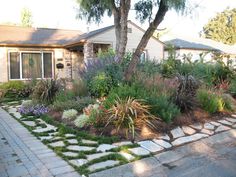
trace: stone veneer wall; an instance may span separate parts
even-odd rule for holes
[[[93,43],[88,42],[84,44],[84,60],[86,61],[88,59],[92,59],[94,56],[93,47]]]

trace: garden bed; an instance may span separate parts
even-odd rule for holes
[[[108,58],[95,59],[85,64],[85,69],[80,71],[78,80],[47,79],[25,83],[18,81],[12,81],[0,85],[1,96],[3,107],[40,139],[77,169],[82,174],[87,174],[110,167],[119,165],[171,149],[183,144],[198,140],[235,127],[236,98],[236,73],[234,67],[224,63],[220,57],[210,63],[205,63],[201,60],[193,63],[189,61],[181,62],[171,57],[161,63],[146,61],[139,63],[131,80],[124,80],[124,73],[129,62],[129,54],[125,57],[122,63],[117,63],[110,54]],[[25,101],[16,101],[26,99]]]
[[[226,117],[207,119],[202,123],[195,123],[182,126],[178,126],[168,131],[165,130],[165,133],[156,134],[154,138],[149,138],[145,140],[136,140],[135,142],[127,141],[121,141],[116,137],[94,136],[85,132],[79,131],[70,127],[66,126],[59,121],[55,121],[52,117],[45,115],[40,117],[30,116],[21,116],[17,110],[19,106],[16,101],[8,104],[6,103],[1,106],[6,110],[28,129],[33,134],[45,144],[70,164],[81,174],[87,174],[102,170],[130,162],[175,148],[177,146],[181,145],[214,135],[214,134],[229,130],[229,129],[236,128],[236,115],[233,115]]]

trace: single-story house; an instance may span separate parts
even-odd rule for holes
[[[225,59],[229,58],[235,61],[236,63],[236,48],[235,46],[231,46],[218,42],[214,41],[210,39],[199,38],[191,39],[182,39],[177,38],[163,42],[166,44],[164,55],[166,59],[169,55],[168,51],[169,45],[173,47],[175,50],[176,58],[181,60],[185,57],[187,56],[191,57],[193,61],[198,60],[200,59],[200,55],[203,57],[205,61],[209,61],[213,58],[213,53],[218,52],[227,56]]]
[[[115,48],[116,41],[114,25],[86,33],[76,30],[49,29],[47,28],[29,28],[14,26],[6,26],[0,25],[0,69],[1,73],[0,78],[0,82],[6,82],[10,80],[27,80],[31,78],[52,78],[56,77],[61,78],[76,79],[78,77],[78,70],[83,64],[85,60],[96,58],[98,51],[105,50],[109,48]],[[153,36],[149,41],[143,55],[148,59],[159,60],[163,59],[164,55],[164,44]],[[137,46],[144,32],[144,30],[129,20],[128,25],[128,34],[127,51],[133,52]]]

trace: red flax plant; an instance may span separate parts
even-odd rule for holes
[[[110,124],[114,125],[117,133],[121,130],[125,130],[126,137],[128,138],[128,134],[131,133],[132,135],[132,140],[136,139],[135,138],[135,130],[139,130],[145,125],[149,126],[151,128],[155,128],[155,127],[151,122],[151,120],[158,119],[158,118],[149,113],[149,106],[144,104],[142,100],[139,100],[131,98],[130,97],[122,100],[118,97],[113,106],[108,110],[107,114],[108,118],[107,121],[106,126]]]

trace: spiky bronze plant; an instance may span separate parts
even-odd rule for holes
[[[137,129],[141,129],[142,126],[146,125],[152,128],[155,128],[154,124],[151,123],[151,120],[158,119],[158,118],[149,113],[149,105],[145,105],[143,100],[139,100],[131,98],[121,99],[118,96],[116,101],[114,105],[109,109],[107,115],[108,117],[106,126],[111,124],[115,126],[117,132],[118,132],[122,129],[125,130],[126,136],[127,138],[130,132],[132,136],[133,141],[135,137],[135,132]]]

